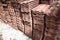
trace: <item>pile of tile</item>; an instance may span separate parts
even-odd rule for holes
[[[58,11],[60,6],[57,5],[55,6],[48,5],[44,4],[40,4],[40,5],[32,9],[32,13],[33,21],[33,40],[57,40],[58,32],[58,28],[60,27],[57,27],[57,22],[56,24],[57,19],[57,16],[56,15]],[[58,18],[58,20],[59,20],[59,19]],[[37,33],[38,33],[38,34],[37,35]]]
[[[33,40],[42,40],[43,31],[45,30],[43,30],[45,25],[44,26],[45,16],[43,13],[44,12],[40,12],[46,7],[44,6],[47,6],[46,9],[47,7],[48,9],[48,5],[43,4],[45,5],[42,4],[32,9],[32,13],[33,21]]]
[[[2,2],[0,2],[0,19],[3,20],[6,23],[13,27],[13,28],[20,30],[23,32],[28,36],[34,39],[33,40],[56,40],[58,35],[58,30],[60,29],[60,14],[59,14],[60,3],[53,3],[54,4],[48,5],[48,4],[41,4],[39,5],[39,0],[31,0],[29,1],[29,0],[8,0],[8,1],[2,1]],[[33,34],[33,37],[32,37]],[[39,5],[39,6],[38,6]]]
[[[6,1],[5,3],[2,2],[2,3],[0,3],[0,5],[1,6],[0,9],[2,10],[0,11],[0,17],[6,23],[13,27],[13,28],[17,29],[22,26],[23,27],[22,25],[23,24],[21,20],[21,17],[20,17],[20,10],[19,9],[20,8],[20,4],[18,6],[17,3],[14,2],[12,2],[13,0],[8,0],[8,1]],[[18,22],[17,20],[19,20]],[[15,4],[14,3],[15,3]],[[15,5],[15,6],[14,6]],[[19,25],[20,25],[20,26]],[[19,27],[18,26],[19,26]]]
[[[31,13],[31,9],[37,6],[39,4],[35,1],[23,1],[25,2],[21,2],[21,10],[22,16],[24,27],[24,33],[29,36],[31,37],[32,35],[32,20]],[[34,5],[34,6],[33,7],[33,5]]]

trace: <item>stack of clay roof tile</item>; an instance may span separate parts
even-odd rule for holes
[[[23,20],[24,28],[24,33],[29,36],[32,37],[32,22],[31,17],[32,19],[31,14],[31,9],[39,5],[38,4],[36,1],[23,1],[25,2],[21,2],[21,11]],[[33,5],[34,5],[34,6],[33,7]]]
[[[0,14],[1,14],[1,17],[0,17],[4,22],[12,26],[12,27],[14,27],[15,29],[18,29],[18,26],[17,26],[18,23],[17,22],[17,20],[20,20],[18,21],[21,28],[21,26],[23,27],[22,24],[24,24],[21,22],[21,18],[20,18],[20,11],[19,11],[20,5],[19,6],[17,5],[18,2],[16,3],[16,2],[12,2],[13,0],[8,0],[8,1],[6,0],[6,2],[4,1],[2,3],[0,3],[1,5],[0,5],[1,7],[0,7],[1,11],[0,11],[1,13]],[[14,3],[15,3],[15,4]],[[14,6],[15,5],[15,6]],[[14,7],[15,7],[15,8]],[[18,17],[17,17],[18,16]],[[20,24],[21,23],[21,24]]]
[[[18,29],[24,32],[24,26],[22,20],[22,15],[20,11],[21,7],[20,6],[21,0],[20,3],[18,1],[20,0],[15,1],[17,2],[12,1],[11,4],[11,5],[14,9],[15,15],[14,19],[15,17],[15,22],[12,23],[15,23],[16,21]],[[13,18],[12,17],[12,19],[13,19]]]
[[[44,5],[42,4],[38,6],[37,7],[32,9],[32,13],[33,21],[33,40],[42,40],[43,30],[45,25],[44,24],[45,18],[44,20],[45,14],[44,16],[43,12],[40,12],[45,8],[48,8],[50,6],[48,5]],[[45,9],[45,10],[46,10],[47,9]]]
[[[57,18],[56,15],[59,9],[59,5],[54,6],[53,4],[53,6],[44,4],[42,4],[32,9],[32,15],[33,19],[32,17],[33,21],[33,40],[57,40],[58,28],[56,22],[57,19],[55,18]],[[58,18],[58,20],[59,20],[59,19]],[[37,35],[37,33],[38,33],[38,34]]]
[[[4,11],[3,5],[7,6],[4,4],[0,4],[0,9],[1,9],[0,13],[0,17],[3,21],[7,22],[6,21],[5,19],[7,18],[5,18],[6,14],[5,10],[4,12],[3,9]]]

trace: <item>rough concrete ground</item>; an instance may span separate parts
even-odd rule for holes
[[[0,21],[0,40],[33,40],[25,35],[24,34],[24,33],[18,30],[16,30],[7,24],[4,23]]]

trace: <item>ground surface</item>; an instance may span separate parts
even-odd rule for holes
[[[23,34],[24,33],[18,30],[16,30],[7,24],[6,24],[2,22],[0,22],[0,40],[33,40],[31,39],[25,35]]]

